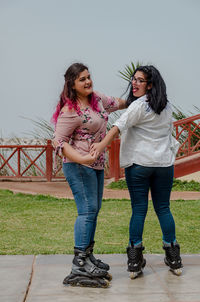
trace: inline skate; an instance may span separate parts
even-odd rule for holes
[[[110,268],[110,266],[106,263],[105,263],[99,259],[96,259],[93,253],[94,244],[95,242],[93,241],[88,247],[86,250],[86,252],[88,255],[90,260],[93,264],[99,268],[107,271],[108,272]],[[112,275],[109,273],[107,273],[107,275],[108,276],[104,277],[110,281],[112,280]]]
[[[165,244],[164,242],[163,248],[165,251],[165,256],[164,261],[167,266],[169,266],[170,269],[175,275],[180,276],[182,273],[182,269],[183,265],[182,264],[182,260],[180,256],[180,247],[178,243],[177,242],[175,243],[172,242],[171,244]]]
[[[130,273],[130,278],[133,279],[137,278],[142,272],[142,270],[145,266],[146,265],[146,261],[143,257],[143,253],[144,247],[140,244],[136,246],[135,247],[132,243],[131,246],[128,246],[127,249],[128,262],[127,260],[128,267],[127,271],[131,272]]]
[[[99,268],[92,263],[89,257],[89,256],[88,252],[80,250],[76,248],[74,248],[74,258],[72,264],[72,269],[70,274],[63,280],[63,284],[66,285],[78,286],[91,287],[98,287],[107,288],[109,285],[108,276],[108,272],[105,270]]]

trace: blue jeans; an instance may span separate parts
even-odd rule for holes
[[[101,207],[102,201],[104,182],[104,170],[96,170],[82,165],[77,163],[63,163],[63,171],[66,179],[69,184],[73,194],[77,208],[78,215],[74,227],[74,233],[75,247],[84,250],[94,241],[95,232],[96,228],[98,214]]]
[[[130,195],[132,208],[132,216],[130,221],[129,230],[129,240],[135,244],[142,242],[142,239],[144,224],[148,208],[148,198],[149,190],[151,190],[151,195],[153,203],[154,209],[156,213],[159,220],[162,231],[163,237],[163,241],[169,243],[174,242],[176,238],[175,235],[175,223],[172,215],[170,209],[170,195],[173,183],[174,168],[173,166],[167,167],[146,167],[135,164],[125,169],[126,180]]]

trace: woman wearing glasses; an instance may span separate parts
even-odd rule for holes
[[[114,124],[113,128],[108,133],[104,139],[99,143],[92,145],[91,152],[101,152],[120,132],[121,136],[120,157],[120,163],[121,167],[125,168],[125,176],[130,195],[132,208],[132,214],[129,227],[129,244],[127,248],[128,262],[128,270],[131,274],[132,279],[138,276],[142,271],[146,263],[142,253],[144,249],[142,243],[142,239],[144,224],[148,208],[148,195],[150,190],[154,208],[159,220],[163,235],[163,248],[165,251],[165,262],[175,274],[180,275],[182,266],[180,254],[180,247],[176,240],[175,229],[175,223],[170,210],[170,197],[173,181],[175,156],[179,145],[172,135],[172,110],[170,104],[167,99],[165,82],[157,69],[153,66],[139,66],[133,74],[127,101],[128,108]]]

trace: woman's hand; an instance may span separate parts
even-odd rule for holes
[[[96,152],[98,152],[99,155],[104,149],[104,148],[101,142],[99,143],[93,143],[90,148],[90,154],[92,155]]]
[[[121,110],[127,108],[126,102],[127,101],[120,98],[116,98],[119,104],[119,110]]]
[[[89,165],[94,163],[98,157],[99,156],[99,152],[95,151],[91,154],[92,153],[90,153],[84,156],[83,155],[79,163],[81,164],[85,164]]]
[[[102,141],[98,143],[93,143],[90,148],[90,154],[94,155],[94,152],[98,152],[99,154],[103,152],[104,150],[112,141],[119,133],[119,130],[117,126],[113,126],[109,131]]]

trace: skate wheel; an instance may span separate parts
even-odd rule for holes
[[[104,278],[109,281],[113,280],[112,279],[112,275],[109,273],[107,273],[107,274]]]
[[[101,279],[100,277],[98,280],[100,286],[98,287],[108,288],[110,284],[108,280],[104,278]]]
[[[171,271],[176,275],[179,276],[182,274],[182,269],[180,267],[179,269],[175,269]]]
[[[65,285],[69,285],[70,284],[69,281],[73,275],[71,272],[68,276],[67,275],[63,281],[64,286]]]
[[[109,281],[103,278],[98,278],[97,276],[97,278],[84,280],[81,282],[79,282],[79,285],[85,287],[101,288],[108,288],[110,284],[109,285]]]
[[[142,272],[143,271],[138,271],[140,272],[131,272],[130,275],[130,279],[132,279],[132,280],[138,277]]]
[[[70,285],[76,287],[76,286],[83,287],[103,288],[107,288],[109,285],[109,281],[103,278],[97,278],[99,277],[94,278],[86,277],[88,276],[75,275],[71,275],[71,276],[64,279],[63,284],[66,285]]]

